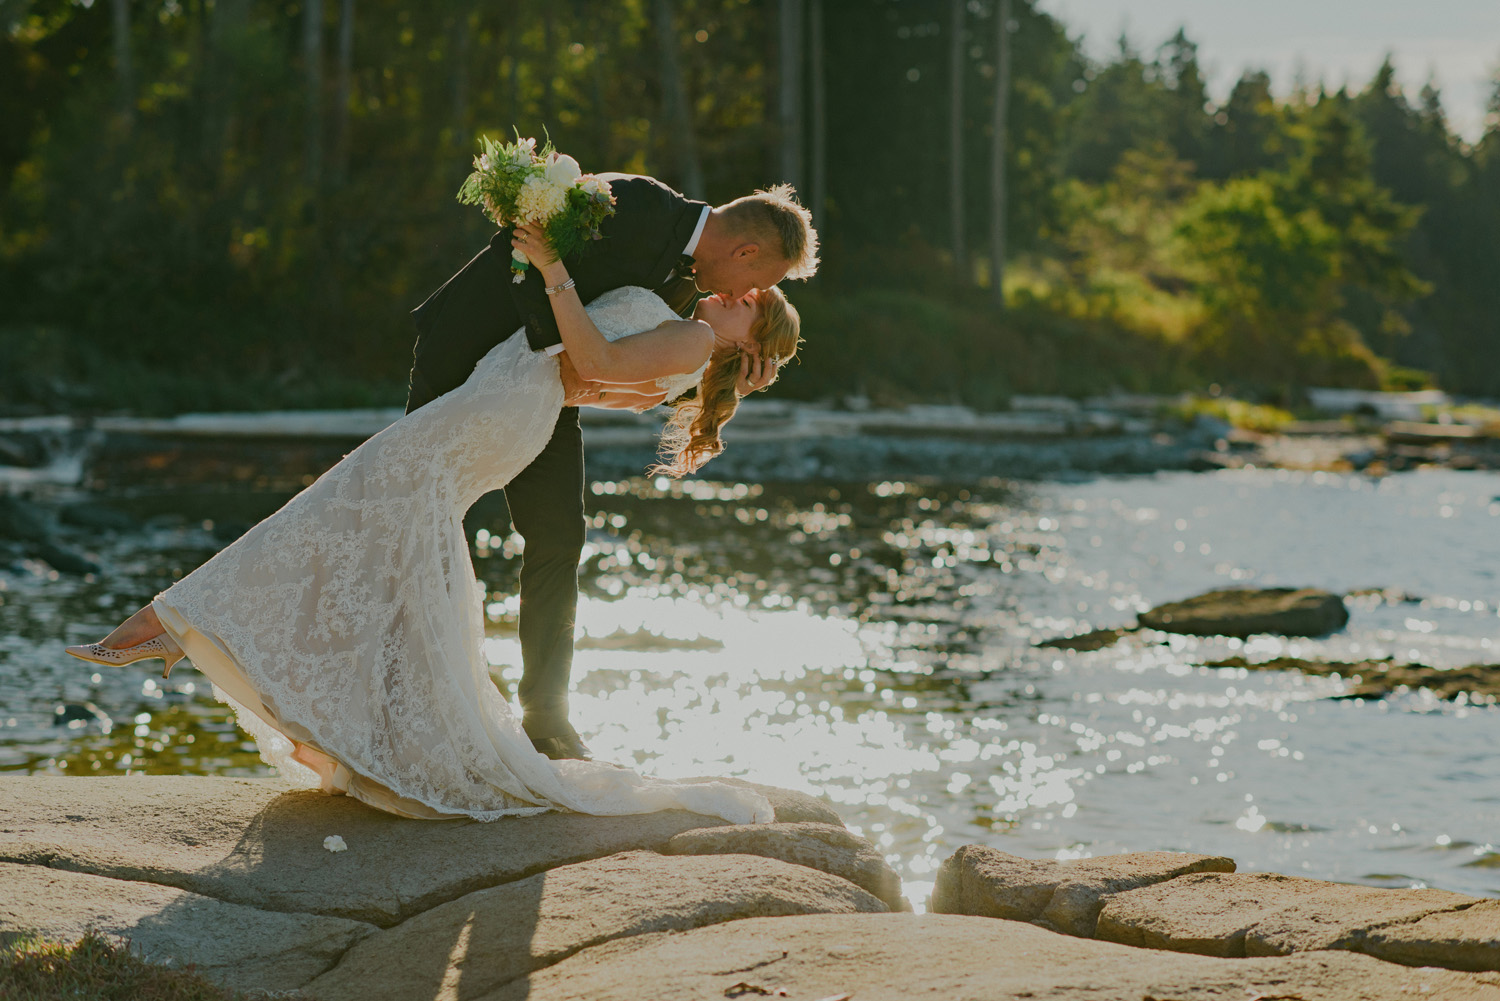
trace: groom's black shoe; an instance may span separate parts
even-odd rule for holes
[[[523,717],[523,727],[537,751],[554,760],[569,759],[592,760],[591,752],[579,735],[566,720],[533,715]]]
[[[592,760],[591,752],[576,733],[573,734],[531,739],[536,750],[554,760],[569,759]]]

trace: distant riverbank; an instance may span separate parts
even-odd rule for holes
[[[880,478],[1031,479],[1081,473],[1138,473],[1251,466],[1362,471],[1376,475],[1425,465],[1462,469],[1500,469],[1500,424],[1480,420],[1384,420],[1376,416],[1299,422],[1284,412],[1203,398],[1118,395],[1077,401],[1061,397],[1015,397],[1009,410],[985,413],[953,404],[876,408],[855,399],[843,405],[749,398],[724,433],[728,448],[703,472],[706,478],[759,482]],[[401,409],[387,408],[200,413],[165,417],[55,415],[0,419],[0,490],[80,487],[89,481],[130,482],[155,475],[195,482],[300,483],[400,417]],[[663,409],[645,414],[585,409],[582,414],[590,475],[596,479],[619,479],[642,474],[653,463]]]

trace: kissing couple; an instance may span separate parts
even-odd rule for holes
[[[657,473],[678,477],[695,471],[724,448],[719,433],[744,394],[767,387],[798,347],[800,320],[777,283],[816,272],[818,239],[808,211],[784,184],[715,207],[688,199],[651,177],[606,173],[616,210],[577,259],[558,260],[541,228],[524,224],[501,232],[414,312],[418,332],[406,415],[365,442],[276,512],[141,609],[98,643],[67,648],[76,657],[113,666],[149,658],[192,660],[282,774],[405,816],[494,818],[559,809],[605,816],[685,809],[741,823],[771,820],[768,801],[751,789],[714,781],[668,782],[590,758],[567,712],[584,518],[584,471],[578,405],[640,409],[671,402]],[[483,587],[475,579],[462,518],[480,495],[504,488],[515,530],[526,540],[520,579],[521,719],[498,692],[483,656]],[[514,250],[534,266],[515,284],[507,267]]]

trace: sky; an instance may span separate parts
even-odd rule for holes
[[[1386,53],[1392,53],[1399,81],[1412,101],[1430,77],[1440,86],[1445,110],[1455,131],[1472,142],[1482,134],[1490,74],[1500,67],[1500,0],[1220,0],[1037,0],[1037,7],[1064,22],[1072,35],[1083,34],[1089,54],[1103,59],[1113,53],[1122,28],[1137,48],[1147,55],[1182,26],[1199,47],[1199,57],[1213,97],[1222,101],[1245,68],[1262,68],[1270,73],[1276,94],[1289,92],[1300,70],[1305,80],[1360,89],[1373,77]]]

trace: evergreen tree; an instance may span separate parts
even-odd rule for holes
[[[1324,98],[1296,125],[1302,148],[1285,169],[1205,187],[1185,213],[1180,228],[1198,258],[1209,317],[1205,330],[1207,349],[1219,360],[1277,386],[1368,380],[1378,371],[1366,339],[1372,333],[1403,328],[1396,307],[1426,293],[1430,288],[1410,271],[1402,254],[1402,242],[1417,220],[1417,211],[1398,203],[1373,175],[1369,144],[1351,110],[1349,98],[1341,92]],[[1350,296],[1359,296],[1375,313],[1377,329],[1358,325],[1346,308]]]
[[[1224,105],[1214,115],[1208,155],[1199,172],[1205,177],[1215,179],[1249,175],[1275,165],[1282,127],[1271,91],[1269,75],[1262,70],[1248,70],[1239,78]]]

